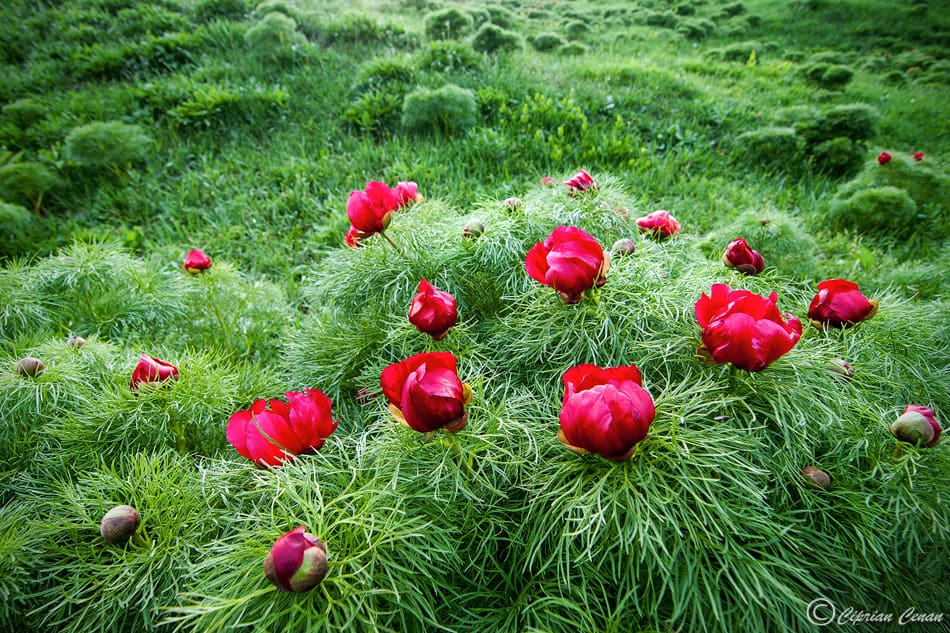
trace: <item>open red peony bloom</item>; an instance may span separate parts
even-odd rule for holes
[[[327,574],[327,561],[326,548],[320,539],[306,531],[306,527],[301,525],[277,539],[265,558],[264,565],[265,576],[275,585],[282,590],[296,592],[304,592],[318,585]]]
[[[212,266],[212,260],[201,249],[193,249],[187,254],[182,266],[187,272],[195,274],[208,269]]]
[[[414,202],[420,201],[424,199],[422,195],[418,193],[418,184],[412,181],[400,181],[394,189],[394,193],[398,201],[398,208],[404,207]]]
[[[563,184],[569,187],[574,192],[579,192],[596,187],[596,183],[590,174],[583,169],[580,169],[576,174],[566,181]]]
[[[765,264],[764,259],[760,253],[750,248],[747,243],[743,238],[735,238],[728,246],[723,255],[722,260],[727,267],[735,268],[739,272],[750,275],[755,275],[761,273],[764,269]]]
[[[831,279],[823,281],[818,284],[818,292],[812,300],[809,307],[807,315],[815,328],[822,329],[826,327],[845,328],[872,317],[877,313],[879,306],[877,300],[868,300],[855,283],[842,279]]]
[[[448,330],[456,324],[457,320],[456,300],[450,293],[438,290],[422,278],[419,284],[417,293],[412,300],[408,316],[409,321],[420,331],[429,335],[436,340],[443,339]]]
[[[141,353],[139,361],[133,371],[130,382],[130,389],[137,394],[138,386],[143,383],[155,383],[177,379],[179,374],[178,368],[166,361],[155,358],[145,353]]]
[[[586,290],[595,286],[600,287],[606,283],[606,274],[610,264],[610,258],[594,238],[581,229],[571,226],[558,226],[544,242],[540,242],[530,249],[526,258],[526,271],[533,279],[556,290],[566,303],[579,303],[583,298]]]
[[[613,460],[624,460],[630,457],[636,444],[645,438],[655,415],[654,403],[651,396],[642,386],[642,376],[634,365],[603,369],[591,364],[583,364],[570,368],[562,378],[565,386],[558,439],[570,448],[579,452],[594,452]]]
[[[892,155],[885,151],[878,154],[877,160],[880,165],[885,165],[892,160]]]
[[[383,182],[373,181],[367,183],[365,190],[361,191],[352,191],[346,205],[347,214],[352,226],[356,230],[359,237],[364,237],[381,232],[387,228],[390,222],[392,212],[399,208],[400,200],[395,191]]]
[[[641,232],[651,233],[659,237],[669,237],[675,235],[680,231],[681,227],[680,223],[666,210],[658,210],[638,219],[636,222]]]
[[[390,404],[390,410],[396,418],[406,423],[410,428],[422,432],[429,432],[442,428],[453,433],[464,427],[467,422],[465,406],[471,399],[471,389],[461,382],[457,373],[456,357],[451,352],[430,352],[415,355],[401,362],[390,365],[384,369],[381,375],[381,387]]]
[[[305,388],[304,392],[288,392],[284,395],[289,401],[257,399],[249,409],[238,411],[230,417],[226,431],[227,439],[241,455],[261,465],[280,466],[283,462],[292,460],[294,455],[312,453],[320,448],[326,439],[337,428],[337,423],[332,420],[330,399],[319,390]]]
[[[777,305],[777,295],[774,291],[768,298],[743,290],[731,290],[726,284],[714,284],[709,297],[704,293],[695,305],[695,313],[702,332],[703,349],[717,363],[732,363],[735,367],[751,371],[760,371],[786,353],[795,345],[801,336],[802,328],[800,321],[793,316],[780,314]]]

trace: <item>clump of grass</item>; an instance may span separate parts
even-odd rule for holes
[[[116,121],[101,121],[87,124],[73,129],[66,137],[63,147],[63,156],[79,167],[94,172],[106,169],[120,177],[134,165],[144,162],[152,153],[152,140],[141,127]]]
[[[428,13],[424,18],[424,32],[429,40],[443,40],[460,39],[472,31],[474,24],[472,16],[453,6]]]
[[[484,53],[508,52],[513,51],[522,50],[524,46],[523,38],[517,33],[511,31],[507,31],[498,26],[491,23],[486,23],[481,26],[472,37],[472,47],[477,51]]]
[[[37,214],[42,208],[43,198],[46,193],[62,184],[61,179],[43,164],[30,161],[12,161],[0,166],[0,198],[13,202],[28,203]]]
[[[27,209],[21,206],[0,201],[0,259],[4,259],[28,250],[33,233],[32,229],[36,220],[34,215]]]
[[[447,84],[439,88],[433,89],[420,87],[407,94],[403,102],[402,117],[403,126],[408,130],[419,133],[439,133],[450,136],[462,132],[475,125],[478,115],[478,111],[473,91],[451,84]]]

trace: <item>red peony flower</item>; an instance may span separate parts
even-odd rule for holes
[[[723,264],[728,267],[733,268],[742,273],[750,275],[756,275],[763,271],[765,264],[762,255],[758,252],[751,249],[743,238],[736,238],[729,244],[722,257]]]
[[[880,165],[884,165],[888,163],[892,160],[892,155],[885,151],[878,154],[877,160]]]
[[[410,181],[400,181],[394,189],[394,193],[398,201],[398,208],[404,207],[414,202],[422,201],[424,197],[418,193],[418,187],[417,183]]]
[[[182,267],[189,273],[195,274],[208,269],[212,266],[212,261],[201,249],[193,249],[187,254]]]
[[[417,292],[412,301],[408,316],[409,321],[421,332],[428,334],[436,341],[444,338],[448,330],[456,324],[457,320],[456,300],[450,293],[438,290],[422,278],[419,284]]]
[[[704,293],[695,305],[695,314],[702,331],[702,352],[709,355],[715,363],[731,363],[736,367],[750,371],[760,371],[790,350],[800,338],[802,329],[800,321],[793,316],[780,314],[777,305],[777,295],[774,291],[768,298],[743,290],[731,290],[726,284],[714,284],[709,297]]]
[[[924,159],[924,153],[923,151],[920,151],[913,153],[913,159],[918,162],[922,162]]]
[[[400,201],[395,191],[383,182],[372,181],[367,183],[365,191],[352,191],[346,205],[347,215],[351,222],[352,227],[355,228],[359,237],[365,237],[384,231],[389,225],[392,212],[399,208]]]
[[[422,432],[429,432],[442,428],[453,433],[464,427],[468,420],[465,405],[471,400],[471,391],[467,384],[461,382],[457,373],[456,357],[451,352],[430,352],[415,355],[401,362],[389,365],[381,374],[381,387],[390,404],[389,409],[397,419],[406,423],[410,428]]]
[[[570,368],[562,378],[565,386],[558,439],[573,450],[580,452],[594,452],[613,460],[625,460],[630,457],[636,444],[645,438],[655,415],[654,403],[650,395],[642,386],[642,376],[634,365],[603,369],[591,364],[583,364]]]
[[[284,591],[303,592],[312,589],[322,581],[327,572],[327,562],[326,547],[318,537],[306,532],[306,526],[299,526],[293,530],[283,535],[277,539],[265,558],[264,565],[265,576],[276,586]]]
[[[226,431],[227,439],[241,455],[261,465],[280,466],[283,462],[292,460],[294,455],[313,453],[321,447],[326,439],[338,426],[332,419],[330,399],[319,390],[305,389],[304,392],[288,392],[284,395],[289,401],[257,399],[249,409],[238,411],[230,417]]]
[[[553,186],[557,184],[557,181],[553,178],[549,176],[546,176],[541,179],[541,184],[545,186]]]
[[[899,440],[929,448],[935,446],[939,441],[942,434],[942,428],[933,410],[923,405],[908,405],[895,422],[890,425],[890,430]]]
[[[526,256],[526,272],[535,280],[556,290],[566,303],[579,303],[583,298],[586,290],[595,286],[600,287],[606,283],[606,274],[610,264],[610,258],[594,238],[581,229],[571,226],[558,226],[544,242],[539,242],[532,247]]]
[[[809,307],[807,315],[814,327],[821,329],[826,327],[845,328],[872,317],[877,313],[879,306],[877,300],[868,300],[855,283],[842,279],[831,279],[823,281],[818,284],[818,292],[812,300]]]
[[[659,237],[669,237],[675,235],[680,231],[681,227],[680,223],[666,210],[658,210],[638,219],[636,223],[641,232],[651,233]]]
[[[569,187],[574,192],[580,192],[589,189],[596,188],[596,183],[590,174],[583,169],[580,169],[577,173],[568,180],[563,182],[563,184]]]
[[[358,248],[362,246],[361,242],[360,231],[351,225],[350,229],[345,233],[344,244],[352,248]]]
[[[157,383],[169,380],[177,379],[179,374],[177,367],[163,360],[158,359],[144,353],[141,353],[139,362],[134,369],[131,377],[130,388],[137,396],[138,385],[145,383]]]

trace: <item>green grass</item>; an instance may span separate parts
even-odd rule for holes
[[[948,612],[948,441],[929,449],[897,444],[886,427],[910,402],[931,406],[945,425],[950,413],[950,266],[946,264],[950,10],[941,2],[813,1],[453,3],[432,0],[164,1],[150,6],[125,0],[9,1],[0,10],[0,518],[0,630],[139,631],[814,631],[805,607],[818,597],[868,612]],[[564,371],[578,363],[638,365],[658,410],[649,435],[622,464],[568,451],[556,440]],[[714,282],[779,296],[779,308],[806,322],[801,342],[761,373],[701,363],[694,303]],[[254,401],[315,387],[330,395],[339,427],[319,452],[274,470],[256,469],[233,450],[223,434],[228,417]],[[452,351],[474,395],[463,431],[424,436],[394,423],[378,393],[381,369],[422,351]],[[618,238],[633,238],[636,252],[613,261],[606,285],[572,306],[526,276],[524,254],[561,223],[582,227],[607,248]],[[346,198],[371,180],[416,181],[425,200],[395,214],[387,234],[406,254],[371,236],[359,250],[344,247]],[[276,537],[303,523],[328,546],[329,574],[307,594],[284,594],[265,582],[262,560]],[[821,332],[807,325],[806,312],[819,280],[849,278],[882,307],[874,318],[848,330]],[[422,277],[458,299],[459,322],[441,342],[418,333],[405,316]],[[143,539],[109,547],[97,533],[100,516],[118,503],[135,505],[143,516]],[[142,351],[177,364],[181,379],[132,395],[128,379]],[[741,236],[766,258],[762,275],[748,278],[721,266],[722,249]],[[471,17],[471,30],[434,43],[426,34],[426,16],[450,6]],[[661,243],[637,234],[636,218],[666,208],[683,224],[682,234]],[[599,187],[573,197],[560,183],[581,168],[591,172]],[[212,269],[193,276],[180,267],[192,247],[211,255]],[[14,372],[17,359],[42,358],[47,369],[33,379]],[[832,486],[815,489],[799,472],[808,465],[827,471]],[[849,382],[826,369],[836,357],[855,366]],[[461,235],[471,219],[486,225],[477,240]]]

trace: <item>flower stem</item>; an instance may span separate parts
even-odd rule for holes
[[[381,231],[380,234],[398,253],[405,257],[406,255],[402,248],[397,245],[385,232],[386,231]]]

